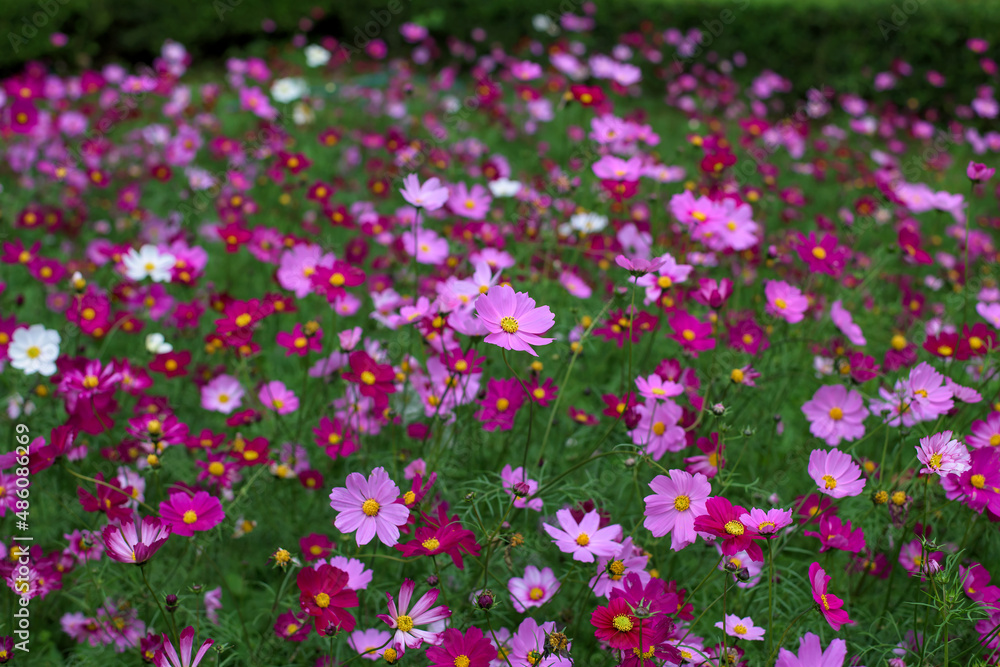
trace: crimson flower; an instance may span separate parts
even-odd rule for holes
[[[472,627],[464,633],[454,628],[450,628],[444,631],[442,645],[429,647],[426,652],[426,656],[431,662],[432,667],[486,667],[497,658],[498,653],[489,638],[485,637],[480,628]]]
[[[343,608],[359,606],[356,591],[347,588],[349,577],[347,573],[328,564],[322,564],[317,569],[305,568],[297,574],[297,584],[300,590],[300,607],[314,619],[317,631],[321,635],[325,635],[328,627],[332,625],[348,633],[354,629],[357,620]]]
[[[812,585],[812,594],[821,612],[834,631],[839,631],[843,624],[855,624],[848,616],[848,612],[842,608],[844,604],[843,600],[827,592],[830,578],[817,561],[810,566],[809,579]]]
[[[614,649],[630,649],[638,646],[641,623],[633,614],[633,610],[624,598],[619,597],[611,600],[607,606],[598,607],[592,614],[591,622],[595,629],[595,636],[600,640],[607,642]]]
[[[348,360],[352,371],[344,374],[343,378],[347,381],[357,383],[362,396],[373,398],[377,409],[383,409],[388,406],[388,394],[395,393],[397,388],[394,386],[395,374],[390,364],[379,364],[365,351],[359,350],[351,353]]]
[[[426,525],[416,529],[413,539],[403,544],[394,545],[406,557],[421,555],[433,556],[443,552],[451,557],[454,563],[459,569],[463,569],[462,551],[475,557],[479,555],[480,548],[475,539],[475,535],[472,531],[462,528],[457,515],[444,522],[439,522],[424,513],[422,517]]]
[[[723,555],[732,556],[745,550],[754,562],[763,562],[762,548],[755,541],[763,538],[754,527],[744,524],[739,517],[749,512],[740,506],[734,506],[725,498],[717,496],[707,499],[706,504],[707,514],[695,518],[694,527],[696,531],[713,535],[722,538],[721,548]]]

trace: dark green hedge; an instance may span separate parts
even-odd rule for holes
[[[938,94],[967,102],[983,78],[975,56],[965,49],[965,40],[972,35],[1000,40],[1000,0],[599,0],[597,40],[608,42],[623,31],[635,30],[644,22],[657,32],[669,27],[714,29],[709,49],[726,55],[742,50],[750,59],[749,72],[768,67],[792,79],[798,87],[828,84],[839,90],[870,91],[872,74],[887,68],[895,57],[906,59],[920,74],[930,67],[947,76],[948,86]],[[392,44],[399,44],[398,25],[406,20],[424,23],[443,36],[451,32],[465,37],[473,26],[487,27],[491,38],[510,43],[530,30],[531,17],[538,13],[558,14],[560,7],[579,7],[583,0],[387,0],[323,3],[312,0],[130,0],[1,0],[0,5],[0,68],[9,74],[30,58],[48,57],[76,69],[88,61],[117,59],[148,62],[167,36],[184,43],[199,58],[219,57],[236,48],[260,46],[262,21],[267,17],[279,24],[275,37],[283,38],[295,31],[299,19],[320,6],[325,14],[317,32],[354,39],[357,30],[376,18],[392,17],[380,35]],[[913,95],[926,102],[928,85],[912,80],[902,82],[892,96],[902,101]],[[62,31],[71,37],[69,46],[55,50],[47,36],[54,31]]]

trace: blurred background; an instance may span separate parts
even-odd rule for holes
[[[231,54],[266,56],[290,47],[296,33],[311,43],[331,38],[350,44],[359,38],[370,21],[391,17],[378,36],[387,42],[390,52],[407,53],[397,26],[407,21],[427,26],[444,49],[449,35],[466,40],[475,28],[486,29],[486,41],[499,41],[509,48],[519,40],[538,33],[531,20],[541,13],[557,19],[563,13],[581,14],[582,0],[381,0],[322,2],[315,0],[129,0],[1,0],[0,17],[4,44],[0,45],[0,75],[8,76],[21,70],[26,62],[39,59],[57,71],[74,71],[111,62],[150,63],[167,38],[182,42],[194,57],[194,68],[209,67]],[[612,42],[625,32],[701,29],[703,37],[699,58],[729,57],[742,51],[755,72],[770,68],[790,79],[799,91],[826,84],[840,91],[870,92],[874,73],[892,68],[894,61],[905,60],[917,71],[936,70],[944,79],[939,95],[967,100],[975,96],[975,82],[982,82],[981,63],[970,60],[964,46],[970,36],[1000,41],[1000,0],[597,0],[596,27],[585,39]],[[891,97],[903,105],[914,96],[928,96],[927,82],[901,80]]]

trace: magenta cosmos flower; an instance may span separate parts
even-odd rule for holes
[[[657,475],[648,485],[655,493],[645,497],[645,514],[644,527],[648,529],[654,537],[662,537],[667,534],[671,533],[671,549],[678,551],[696,541],[697,534],[694,528],[695,518],[706,513],[706,502],[711,493],[711,485],[706,476],[699,473],[693,475],[685,471],[673,469],[668,471],[669,476]]]
[[[842,385],[822,386],[811,399],[802,406],[802,411],[810,422],[810,432],[815,436],[822,439],[830,446],[836,446],[843,440],[856,440],[864,435],[865,429],[863,422],[869,413],[860,394],[855,391],[849,391]]]
[[[866,340],[860,327],[853,320],[851,313],[844,308],[841,300],[836,300],[831,306],[831,319],[835,325],[848,339],[853,345],[862,346],[866,345]]]
[[[854,624],[843,607],[843,600],[827,592],[830,578],[817,561],[810,566],[809,577],[812,587],[812,594],[821,612],[834,631],[839,631],[843,624]]]
[[[408,521],[409,511],[404,504],[395,503],[400,496],[399,489],[382,467],[376,467],[366,481],[362,474],[355,472],[347,476],[345,488],[333,488],[329,496],[331,507],[339,512],[334,522],[335,527],[343,533],[356,532],[356,541],[358,546],[367,545],[377,533],[382,543],[390,547],[396,545],[400,534],[398,527],[403,525]]]
[[[156,653],[153,661],[156,667],[197,667],[210,647],[214,644],[214,640],[208,639],[203,642],[196,654],[192,657],[195,629],[189,626],[181,632],[179,639],[179,654],[165,633],[163,635],[163,642],[162,649]]]
[[[725,556],[733,556],[744,550],[753,562],[763,562],[763,551],[756,541],[764,538],[756,530],[755,526],[746,524],[739,518],[748,512],[741,506],[734,506],[727,498],[717,496],[708,499],[705,504],[705,513],[695,518],[694,529],[698,532],[705,533],[721,538],[720,549]]]
[[[439,633],[416,629],[417,625],[427,625],[447,618],[452,614],[446,606],[433,606],[437,599],[439,593],[438,589],[432,589],[423,595],[411,608],[410,605],[415,588],[414,581],[407,579],[401,587],[398,606],[391,594],[387,592],[389,614],[379,614],[379,618],[391,626],[395,631],[392,644],[400,653],[405,652],[406,648],[418,648],[422,642],[436,643]]]
[[[552,598],[559,589],[560,584],[551,568],[539,569],[532,565],[527,565],[523,578],[514,577],[509,580],[507,585],[514,609],[520,613],[524,613],[528,607],[539,607]]]
[[[438,210],[447,202],[449,195],[447,188],[441,186],[439,178],[433,177],[429,179],[421,186],[417,174],[410,174],[403,179],[404,187],[399,191],[404,199],[413,206],[430,211]]]
[[[765,293],[767,300],[767,312],[773,316],[782,318],[791,323],[796,323],[802,320],[808,307],[808,301],[801,291],[784,281],[767,281],[765,288]]]
[[[943,477],[951,474],[960,475],[971,468],[971,458],[967,448],[961,441],[954,439],[952,431],[945,431],[927,437],[921,438],[916,448],[918,460],[926,466],[919,472],[926,474],[937,474]]]
[[[539,337],[553,326],[555,317],[547,305],[536,309],[535,302],[524,292],[516,292],[508,285],[500,285],[494,287],[476,300],[475,306],[478,317],[490,333],[485,338],[485,342],[497,345],[504,349],[524,351],[537,356],[531,345],[546,345],[554,339]]]
[[[197,531],[206,531],[213,528],[224,520],[225,514],[219,499],[204,491],[200,491],[191,496],[183,492],[170,495],[169,499],[160,503],[160,513],[162,518],[170,527],[173,534],[184,536],[191,536]]]
[[[497,650],[479,628],[472,627],[464,633],[454,628],[450,628],[444,631],[442,645],[429,647],[426,652],[426,656],[431,662],[431,667],[488,667],[493,660],[499,655]]]
[[[755,626],[751,617],[746,617],[742,618],[735,615],[726,615],[724,621],[715,623],[716,628],[723,629],[726,634],[736,638],[750,641],[759,640],[763,640],[765,629]]]
[[[622,535],[621,527],[616,524],[600,528],[600,518],[597,510],[592,510],[585,515],[578,524],[574,519],[569,509],[561,509],[555,514],[562,529],[543,523],[543,527],[563,553],[572,554],[574,560],[585,562],[594,562],[595,557],[615,556],[622,547],[617,541]]]
[[[105,527],[101,534],[109,556],[114,560],[121,563],[142,564],[149,560],[152,556],[168,539],[172,531],[171,526],[154,517],[146,517],[139,523],[135,517],[122,520],[119,525],[112,524]]]
[[[826,451],[820,450],[812,450],[807,470],[821,492],[834,498],[850,497],[859,495],[865,487],[867,480],[861,478],[861,469],[848,454],[835,450]]]
[[[819,637],[812,633],[807,633],[800,638],[798,656],[781,647],[775,667],[842,667],[847,653],[846,641],[841,639],[833,639],[828,648],[824,651]]]

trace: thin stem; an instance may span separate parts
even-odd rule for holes
[[[146,575],[146,563],[140,565],[140,570],[144,584],[156,603],[160,613],[161,617],[170,626],[173,640],[175,646],[179,646],[178,636],[175,625],[172,618],[167,616],[157,594],[153,590]]]

